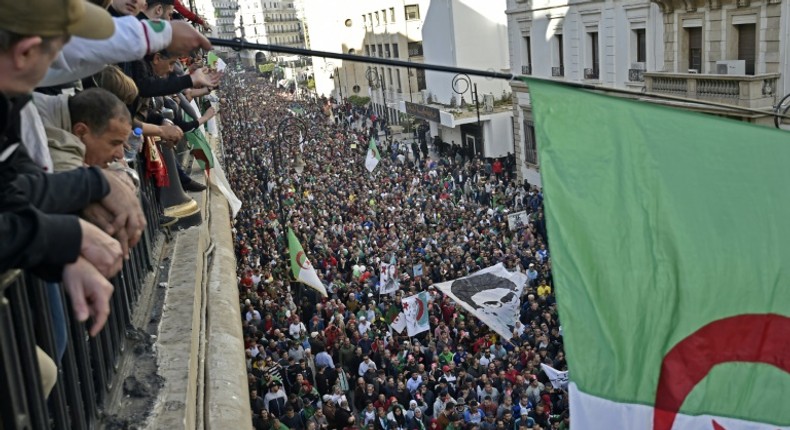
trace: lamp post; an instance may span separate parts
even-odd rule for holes
[[[389,118],[386,97],[386,83],[384,78],[378,74],[377,69],[368,67],[366,74],[366,78],[368,79],[369,85],[374,88],[381,88],[382,92],[382,96],[384,105],[384,115],[387,123],[389,123]]]
[[[462,96],[468,91],[471,91],[471,95],[475,104],[477,119],[477,125],[478,135],[475,139],[479,139],[481,148],[484,148],[483,131],[481,125],[479,105],[479,101],[476,83],[473,83],[468,75],[459,73],[454,76],[452,82],[452,88],[454,92]],[[476,148],[473,148],[474,155],[476,155]]]
[[[294,164],[287,166],[283,165],[283,146],[287,149],[289,160],[296,151],[293,149],[306,137],[308,128],[305,122],[298,115],[289,115],[280,122],[277,127],[277,140],[272,151],[273,174],[280,178],[288,177],[288,170],[282,171],[283,166],[288,169],[292,166],[297,174],[301,174],[304,169],[305,165],[301,157],[298,153],[294,156]],[[283,196],[282,190],[278,188],[278,198],[277,200],[280,224],[284,235],[287,221],[284,211]]]

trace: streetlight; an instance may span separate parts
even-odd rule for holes
[[[473,83],[468,75],[459,73],[454,76],[452,82],[452,88],[454,92],[462,96],[462,102],[463,100],[463,94],[471,90],[471,94],[475,105],[477,116],[477,125],[478,135],[475,139],[479,139],[481,148],[484,148],[483,130],[481,126],[479,105],[479,101],[476,83]],[[472,151],[474,155],[478,155],[475,147]]]
[[[290,160],[294,152],[294,147],[298,146],[301,140],[305,138],[308,128],[305,122],[298,115],[289,115],[280,122],[277,127],[277,143],[274,147],[272,153],[272,161],[274,170],[274,174],[281,178],[287,175],[287,171],[282,171],[283,161],[283,147],[286,147],[288,151],[288,159]],[[281,190],[278,190],[278,198],[277,200],[280,222],[284,233],[286,225],[286,219]],[[295,161],[291,165],[285,167],[293,167],[297,174],[301,174],[304,170],[305,164],[300,154],[293,156]]]
[[[369,67],[366,73],[366,77],[368,80],[370,87],[376,88],[380,87],[382,91],[382,95],[384,106],[384,112],[385,118],[387,123],[389,123],[389,118],[386,97],[386,83],[384,78],[378,74],[377,69]]]

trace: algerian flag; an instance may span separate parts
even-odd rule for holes
[[[392,321],[389,325],[391,328],[400,334],[407,326],[406,318],[403,312],[399,312]]]
[[[790,383],[790,204],[787,198],[790,181],[790,137],[786,132],[668,107],[597,94],[545,82],[528,80],[535,120],[553,272],[570,373],[570,405],[574,426],[585,429],[773,429],[790,426],[790,409],[786,406]]]
[[[302,247],[291,228],[289,228],[287,236],[292,270],[294,278],[298,281],[304,283],[320,293],[327,298],[327,293],[325,288],[307,257]]]
[[[405,324],[409,338],[422,332],[430,329],[428,314],[429,310],[428,305],[429,304],[428,293],[424,291],[415,295],[402,299],[403,313],[405,317]]]
[[[369,172],[373,172],[380,160],[380,155],[379,151],[377,147],[375,138],[371,137],[370,139],[369,146],[365,163],[366,168]]]
[[[207,62],[209,67],[216,67],[217,72],[223,72],[226,67],[226,63],[212,51],[210,51],[207,56]]]

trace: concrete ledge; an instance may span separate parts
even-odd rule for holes
[[[210,430],[231,429],[251,429],[252,427],[246,368],[244,356],[244,340],[242,331],[236,275],[236,262],[231,233],[231,223],[227,199],[212,185],[210,209],[211,213],[209,229],[215,247],[210,271],[207,296],[208,302],[206,368],[206,390],[205,394],[206,414],[205,428]]]
[[[155,347],[158,353],[159,373],[165,380],[152,416],[152,428],[176,430],[177,429],[196,429],[198,380],[203,378],[199,375],[200,331],[202,300],[202,288],[204,265],[204,253],[209,244],[208,230],[204,224],[176,233],[174,249],[158,338]]]

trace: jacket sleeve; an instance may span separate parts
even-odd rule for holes
[[[92,40],[73,36],[50,67],[44,79],[38,86],[45,87],[66,84],[89,76],[98,72],[108,64],[113,64],[141,59],[146,55],[165,49],[171,43],[172,35],[172,29],[169,22],[161,21],[153,23],[147,20],[140,20],[133,16],[114,17],[115,31],[111,38],[103,40]]]
[[[0,213],[0,235],[3,239],[0,243],[0,272],[13,268],[32,269],[36,274],[49,281],[61,280],[62,266],[75,262],[80,254],[81,242],[81,230],[78,218],[72,215],[53,215],[45,214],[29,205],[17,209]]]
[[[32,206],[47,214],[73,214],[83,209],[91,203],[96,202],[104,198],[110,191],[109,185],[100,169],[95,167],[81,168],[66,172],[51,174],[46,174],[31,161],[24,149],[20,147],[13,156],[14,160],[9,163],[18,174],[10,181],[9,186],[19,191]]]
[[[139,91],[139,97],[144,98],[167,96],[177,93],[193,86],[192,78],[188,75],[178,76],[171,75],[164,78],[157,77],[147,72],[144,60],[124,64],[124,70],[135,82]]]

